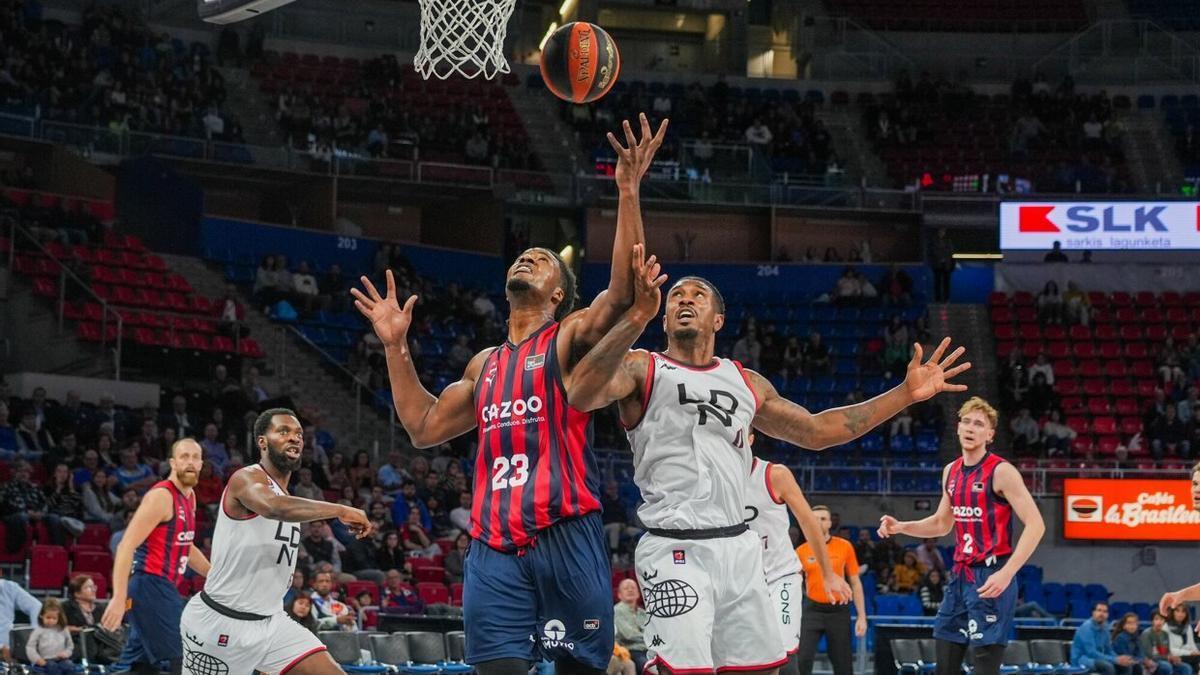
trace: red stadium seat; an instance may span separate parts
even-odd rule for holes
[[[441,583],[422,582],[417,584],[417,590],[418,594],[427,605],[432,604],[450,604],[450,596],[449,591],[445,584]]]
[[[381,594],[379,586],[373,582],[367,581],[353,581],[345,583],[345,598],[355,598],[364,591],[370,593],[371,599],[370,604],[378,606],[380,603]]]
[[[51,591],[58,592],[63,588],[69,569],[69,557],[66,549],[60,546],[42,545],[33,545],[30,550],[30,559],[27,572],[28,588],[32,591]]]
[[[107,573],[112,570],[113,560],[112,556],[105,550],[96,551],[84,550],[76,550],[74,553],[74,562],[72,567],[72,571],[81,572],[100,572]]]
[[[1118,429],[1121,434],[1130,435],[1130,436],[1141,431],[1142,427],[1142,421],[1140,417],[1132,416],[1121,417]]]
[[[1123,353],[1127,358],[1134,359],[1145,359],[1148,355],[1148,351],[1145,344],[1141,342],[1129,342],[1124,345]]]
[[[1103,396],[1108,393],[1108,384],[1106,380],[1100,379],[1089,379],[1084,381],[1083,388],[1083,393],[1090,397]]]
[[[423,566],[414,568],[414,579],[418,582],[429,582],[444,583],[445,577],[445,571],[443,567],[439,566]]]
[[[1102,456],[1115,456],[1117,447],[1120,443],[1120,439],[1115,436],[1107,435],[1099,437],[1096,446],[1097,453]]]
[[[1057,379],[1054,386],[1054,390],[1059,394],[1063,396],[1077,395],[1081,390],[1077,381],[1073,379]]]
[[[1117,433],[1117,426],[1116,421],[1113,417],[1107,416],[1101,416],[1093,419],[1091,427],[1094,433],[1102,435],[1110,435]]]
[[[1140,412],[1140,406],[1135,398],[1125,396],[1117,398],[1114,403],[1113,409],[1118,415],[1127,416],[1137,416]],[[1121,396],[1119,393],[1114,391],[1114,394]],[[1125,387],[1129,386],[1126,381]],[[1113,388],[1116,389],[1115,385]]]
[[[1090,342],[1077,342],[1072,345],[1072,353],[1078,358],[1092,358],[1097,354],[1094,345]]]
[[[454,606],[462,606],[462,601],[464,584],[460,583],[455,583],[450,585],[451,604]]]
[[[1109,413],[1112,407],[1106,397],[1101,396],[1099,397],[1092,397],[1088,399],[1087,410],[1091,415],[1105,415]]]

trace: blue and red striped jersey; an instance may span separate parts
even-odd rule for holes
[[[968,566],[990,564],[998,558],[1009,555],[1013,551],[1012,520],[1013,511],[1010,504],[992,489],[995,470],[1006,460],[988,451],[980,462],[971,466],[965,466],[961,457],[953,462],[948,473],[945,489],[950,498],[955,524],[956,544],[954,554],[955,564]]]
[[[133,572],[162,576],[173,585],[177,585],[186,571],[191,547],[195,536],[195,495],[186,496],[169,480],[162,480],[149,489],[166,489],[172,497],[172,517],[156,526],[144,542],[134,551]]]
[[[581,516],[600,509],[600,473],[590,445],[591,414],[574,409],[568,404],[555,346],[560,324],[551,321],[517,345],[507,341],[486,359],[474,392],[479,445],[474,477],[471,536],[497,550],[511,552],[528,545],[539,531],[561,520]]]

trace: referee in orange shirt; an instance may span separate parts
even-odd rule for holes
[[[827,639],[827,651],[834,675],[854,675],[850,627],[851,617],[848,605],[831,603],[824,590],[819,566],[810,544],[806,542],[796,549],[804,570],[806,593],[802,611],[798,658],[800,675],[811,675],[818,644],[823,633]],[[835,573],[845,576],[850,584],[857,613],[854,633],[861,638],[866,634],[867,620],[863,589],[859,575],[859,564],[852,544],[844,538],[830,536],[831,524],[830,512],[828,506],[815,506],[811,509],[816,515],[825,539],[831,566]]]

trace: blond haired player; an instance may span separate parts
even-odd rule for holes
[[[955,530],[954,567],[935,621],[933,636],[937,639],[937,675],[959,674],[968,647],[974,647],[975,671],[980,675],[998,675],[1015,614],[1017,588],[1011,580],[1033,553],[1045,530],[1043,519],[1019,472],[1013,465],[988,450],[998,424],[998,412],[980,397],[972,397],[959,409],[958,436],[963,455],[944,468],[942,497],[936,513],[922,520],[901,522],[889,515],[882,516],[878,533],[883,538],[903,533],[916,538],[937,538]],[[1012,518],[1014,512],[1025,526],[1020,538],[1013,547]]]

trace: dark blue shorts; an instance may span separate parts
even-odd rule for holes
[[[952,572],[945,587],[943,600],[935,619],[933,635],[936,639],[974,646],[1006,645],[1012,632],[1019,585],[1014,580],[998,598],[985,599],[979,598],[978,591],[992,574],[1000,569],[1000,564],[993,567],[980,566],[969,568],[974,581],[967,580],[967,573]]]
[[[130,628],[118,663],[125,664],[144,662],[152,664],[182,658],[182,648],[180,634],[180,620],[185,603],[177,588],[164,578],[154,575],[137,573],[130,578],[128,592],[130,608],[126,615]]]
[[[532,662],[572,658],[595,669],[605,670],[612,655],[614,640],[613,603],[611,571],[601,519],[599,512],[555,524],[539,533],[534,544],[518,554],[503,553],[473,540],[464,563],[464,586],[463,597],[467,663],[474,664],[504,658],[517,658]]]

